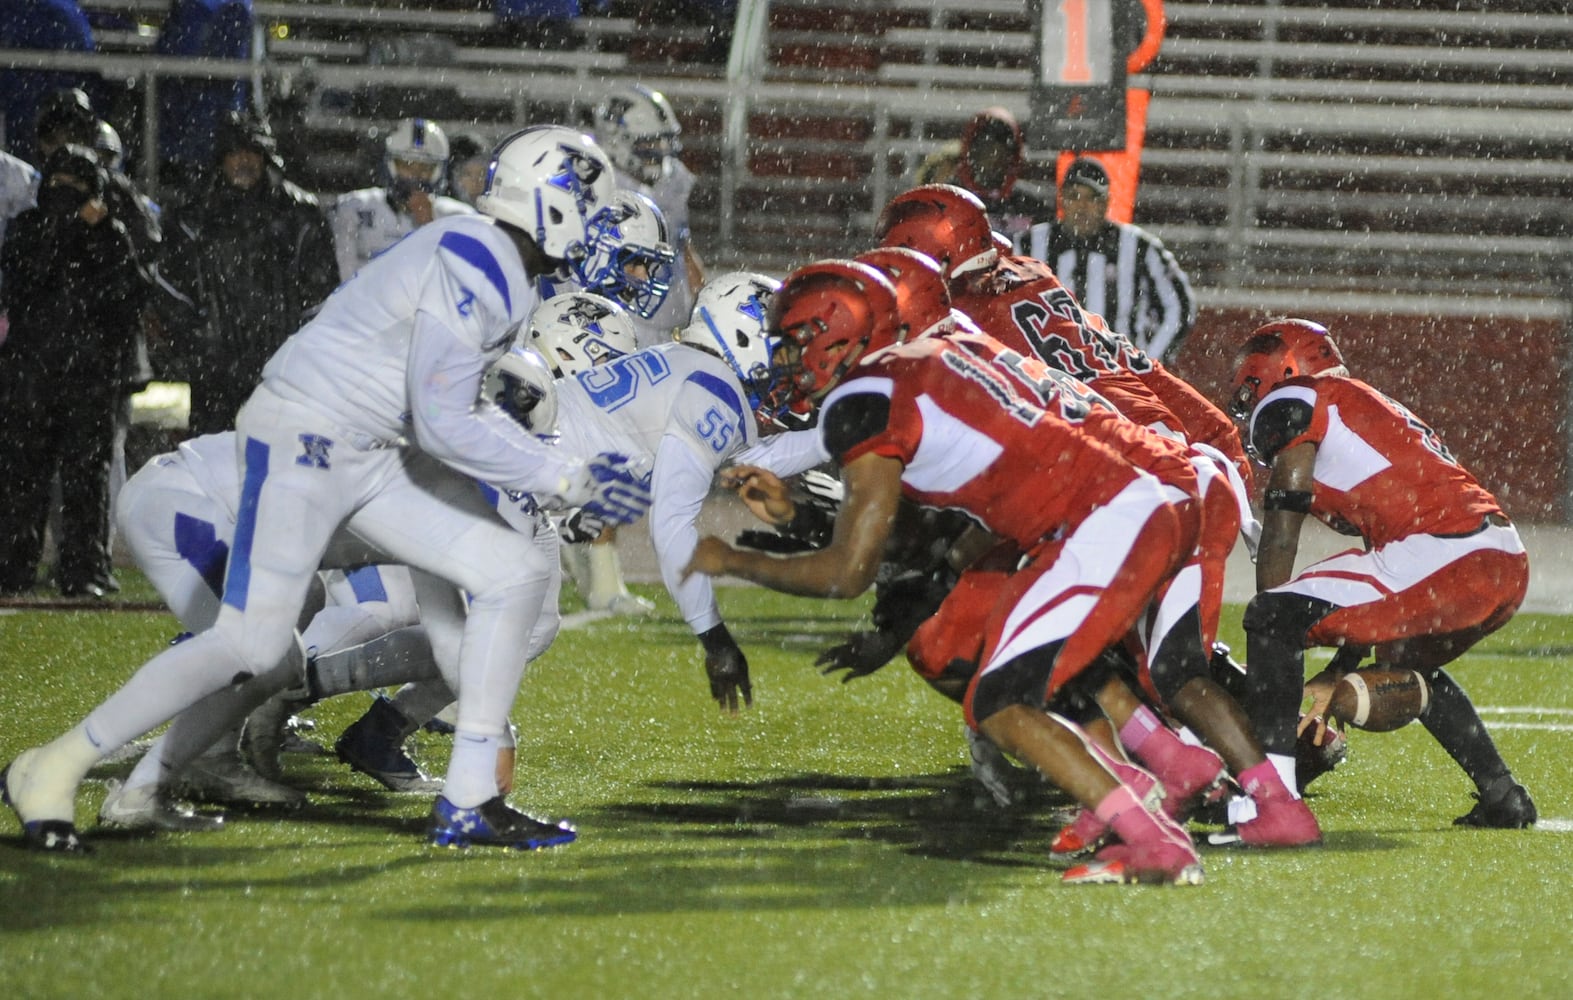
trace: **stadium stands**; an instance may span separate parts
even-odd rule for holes
[[[1380,5],[1269,0],[1231,3],[1169,2],[1167,37],[1158,59],[1133,83],[1154,93],[1136,219],[1181,249],[1196,282],[1215,288],[1310,288],[1546,296],[1565,293],[1566,220],[1573,182],[1567,151],[1573,138],[1573,23],[1559,5],[1529,0],[1412,0]],[[631,3],[576,21],[577,48],[541,52],[516,45],[483,10],[259,2],[254,5],[263,51],[251,73],[309,96],[300,118],[309,180],[327,190],[359,186],[369,166],[360,153],[367,134],[397,115],[419,111],[494,135],[521,121],[581,115],[609,79],[635,76],[666,90],[685,120],[686,159],[707,179],[692,201],[700,239],[715,257],[767,268],[856,248],[879,205],[903,186],[918,160],[984,106],[1000,103],[1025,116],[1032,36],[1024,0],[770,0],[765,19],[743,37],[759,50],[725,57],[731,27],[662,22]],[[132,79],[193,70],[149,57],[164,6],[159,0],[84,0],[99,35],[105,71]],[[1055,150],[1038,150],[1031,169],[1048,177]]]

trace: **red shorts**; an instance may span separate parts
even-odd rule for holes
[[[1065,537],[1040,544],[1016,572],[996,577],[995,596],[979,634],[983,641],[979,669],[971,681],[964,704],[969,724],[976,725],[971,704],[981,678],[1035,650],[1057,643],[1061,646],[1041,678],[1045,701],[1130,631],[1162,586],[1191,558],[1201,525],[1195,496],[1145,475],[1085,519]],[[970,593],[967,602],[981,601],[981,594]],[[975,617],[977,604],[967,606]]]
[[[1349,550],[1317,563],[1274,591],[1298,594],[1326,601],[1338,607],[1307,632],[1306,646],[1360,645],[1377,647],[1377,658],[1420,670],[1441,666],[1508,621],[1525,598],[1528,580],[1528,558],[1514,527],[1494,525],[1462,538],[1416,534],[1370,551]]]

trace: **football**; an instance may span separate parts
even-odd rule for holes
[[[1334,687],[1327,714],[1358,729],[1379,732],[1395,730],[1415,720],[1429,705],[1429,687],[1421,674],[1411,670],[1370,668],[1352,672],[1343,676]]]

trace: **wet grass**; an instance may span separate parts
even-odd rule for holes
[[[433,850],[421,842],[428,800],[388,794],[325,757],[287,756],[287,770],[311,795],[300,812],[233,814],[225,831],[204,835],[93,835],[92,822],[106,778],[127,765],[95,771],[78,800],[79,816],[98,849],[88,858],[55,858],[21,851],[11,813],[0,816],[0,972],[10,997],[397,996],[443,991],[506,997],[849,996],[1370,997],[1573,996],[1566,875],[1573,869],[1573,697],[1567,677],[1573,622],[1524,615],[1457,668],[1543,814],[1542,828],[1524,832],[1458,830],[1450,822],[1470,806],[1468,782],[1418,726],[1387,735],[1352,733],[1350,760],[1311,788],[1328,840],[1320,850],[1273,854],[1206,852],[1207,885],[1194,889],[1063,888],[1045,856],[1059,804],[1049,795],[1009,814],[977,808],[966,772],[959,714],[898,665],[847,686],[817,675],[811,658],[867,606],[819,604],[739,589],[723,595],[733,630],[750,654],[758,702],[744,717],[722,718],[709,703],[695,644],[665,598],[653,623],[600,622],[565,634],[527,678],[514,715],[521,728],[517,801],[542,814],[573,819],[582,836],[573,846],[531,855]],[[175,631],[169,617],[144,613],[26,612],[0,616],[0,760],[55,734],[86,711]],[[368,701],[351,695],[310,713],[329,741]],[[418,754],[440,769],[447,741],[422,733]]]

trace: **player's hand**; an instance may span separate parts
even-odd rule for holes
[[[752,693],[746,657],[723,623],[698,635],[705,654],[705,670],[710,684],[711,696],[726,714],[735,715],[739,712],[739,695],[743,706],[752,707]]]
[[[96,226],[107,218],[109,213],[107,205],[102,198],[94,197],[84,202],[78,212],[79,217],[89,226]]]
[[[796,506],[784,481],[767,470],[749,465],[736,465],[723,470],[720,475],[720,483],[724,488],[735,491],[748,509],[760,520],[778,527],[790,522],[796,512]]]
[[[582,508],[578,508],[568,513],[558,524],[559,536],[564,543],[571,544],[589,543],[600,537],[606,526],[599,518]]]
[[[591,496],[581,506],[584,512],[598,521],[604,527],[630,523],[642,517],[648,510],[652,501],[649,471],[642,468],[642,464],[619,454],[606,453],[598,455],[585,466],[590,482]]]
[[[726,575],[729,556],[735,550],[723,540],[714,536],[706,536],[700,540],[691,558],[682,571],[682,580],[686,581],[691,575],[698,573],[713,577]]]
[[[855,678],[870,675],[890,662],[901,648],[902,643],[898,637],[890,633],[878,630],[854,632],[842,643],[824,650],[815,660],[815,665],[823,667],[822,674],[830,677],[838,671],[847,671],[841,678],[843,684]]]
[[[1316,727],[1312,740],[1314,745],[1321,746],[1326,738],[1328,710],[1337,679],[1336,675],[1324,670],[1305,683],[1304,693],[1310,700],[1310,705],[1301,717],[1296,730],[1297,737],[1311,727]]]

